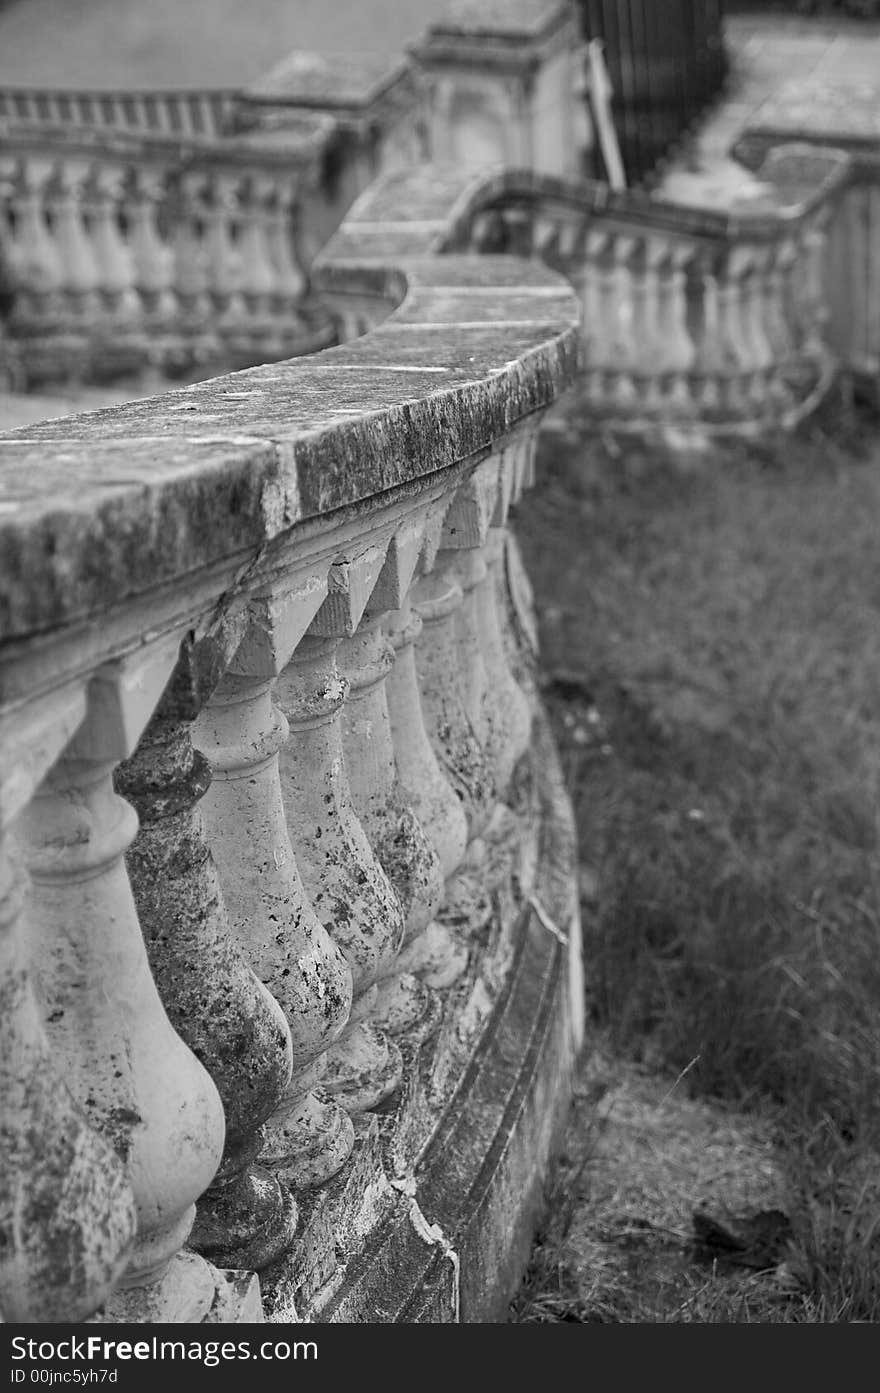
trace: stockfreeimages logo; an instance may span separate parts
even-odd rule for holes
[[[157,1337],[136,1341],[108,1339],[101,1336],[71,1337],[55,1341],[31,1339],[16,1335],[11,1342],[12,1361],[33,1361],[37,1366],[30,1369],[13,1367],[11,1382],[99,1382],[98,1370],[81,1371],[45,1369],[39,1365],[70,1362],[163,1361],[197,1362],[213,1368],[221,1363],[248,1360],[280,1361],[318,1358],[318,1347],[316,1341],[263,1341],[256,1344],[249,1341],[198,1341],[164,1340]],[[75,1372],[81,1372],[85,1377],[73,1378]]]

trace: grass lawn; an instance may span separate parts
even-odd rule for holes
[[[681,1092],[769,1118],[786,1182],[792,1236],[785,1250],[790,1295],[769,1314],[709,1294],[699,1319],[880,1320],[880,877],[877,854],[880,765],[880,423],[836,400],[794,438],[762,446],[725,446],[708,457],[670,459],[600,438],[577,399],[569,398],[541,438],[537,487],[520,503],[516,529],[537,600],[545,689],[579,826],[588,1005],[592,1036],[616,1057],[682,1075]],[[651,1319],[611,1304],[600,1316],[556,1314],[553,1319]]]

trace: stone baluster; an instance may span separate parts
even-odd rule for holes
[[[497,789],[502,799],[507,793],[515,767],[531,745],[532,710],[529,700],[515,679],[508,660],[503,634],[503,623],[498,597],[504,582],[504,560],[509,506],[513,500],[517,479],[534,469],[536,429],[531,426],[503,449],[500,457],[498,493],[484,552],[488,572],[486,581],[477,587],[477,619],[488,677],[487,700],[490,711],[490,728],[495,734],[490,746]]]
[[[254,174],[247,179],[241,203],[241,221],[240,252],[242,264],[241,288],[248,316],[260,335],[261,350],[271,354],[271,345],[266,337],[271,331],[272,317],[271,308],[279,287],[279,278],[271,256],[269,203],[275,182],[267,177]]]
[[[696,358],[696,351],[689,323],[688,281],[690,265],[695,255],[695,247],[687,240],[678,241],[662,238],[652,242],[650,255],[656,267],[658,302],[657,335],[659,366],[665,380],[661,403],[692,414],[696,406],[691,391],[690,377]]]
[[[135,129],[145,132],[150,131],[149,108],[149,95],[142,93],[134,95],[133,105],[132,124]]]
[[[279,683],[279,702],[288,719],[291,735],[282,757],[282,782],[291,836],[309,895],[328,932],[341,947],[352,969],[354,1000],[348,1027],[330,1052],[324,1081],[351,1113],[375,1106],[399,1084],[399,1057],[385,1037],[377,1020],[377,979],[390,965],[404,932],[403,910],[389,880],[375,858],[352,803],[342,748],[341,709],[349,687],[336,666],[337,639],[306,636]]]
[[[606,303],[603,291],[604,281],[603,265],[608,256],[611,235],[605,229],[592,227],[586,232],[582,276],[583,334],[585,343],[586,387],[588,399],[596,405],[601,404],[604,396],[604,367],[610,324],[606,319]]]
[[[48,228],[46,191],[49,171],[41,161],[25,159],[20,164],[13,183],[12,206],[16,230],[10,251],[10,257],[19,290],[14,311],[16,320],[29,326],[51,319],[60,312],[63,281],[62,262],[56,242]]]
[[[206,840],[200,802],[212,779],[208,762],[192,745],[191,726],[229,658],[228,626],[217,626],[218,631],[196,647],[187,639],[174,674],[132,758],[117,769],[115,785],[137,811],[141,828],[125,858],[152,972],[168,1015],[179,1035],[209,1071],[222,1099],[226,1122],[225,1149],[217,1176],[199,1201],[190,1246],[224,1266],[258,1271],[288,1251],[296,1233],[297,1207],[273,1173],[252,1163],[264,1142],[265,1124],[281,1103],[293,1073],[290,1032],[281,1008],[248,966],[241,947],[232,934],[214,860]]]
[[[215,855],[230,921],[254,971],[282,1006],[291,1028],[294,1074],[283,1101],[271,1121],[261,1159],[292,1186],[314,1184],[329,1178],[346,1162],[353,1144],[353,1125],[336,1102],[314,1091],[326,1067],[325,1051],[344,1031],[352,1005],[351,969],[319,919],[304,888],[288,829],[279,774],[279,754],[288,740],[288,721],[273,703],[273,685],[326,596],[326,573],[280,579],[251,605],[247,630],[229,669],[195,723],[193,742],[209,758],[214,778],[201,802],[210,844]]]
[[[405,799],[413,808],[438,856],[444,879],[449,879],[462,863],[468,839],[467,820],[462,804],[440,767],[426,729],[415,661],[415,645],[423,630],[423,622],[411,603],[411,584],[398,608],[390,611],[385,620],[385,629],[395,649],[396,657],[385,682],[398,775]],[[446,505],[441,499],[441,504],[430,509],[426,518],[413,521],[408,525],[418,532],[422,551],[432,548],[431,565],[438,547]]]
[[[170,109],[174,99],[171,94],[153,92],[148,95],[146,102],[146,116],[148,129],[167,134],[174,133],[176,129],[170,118]]]
[[[749,341],[749,327],[747,313],[747,279],[752,269],[751,248],[744,244],[734,243],[724,247],[719,254],[719,263],[717,299],[718,307],[720,354],[723,365],[721,384],[722,402],[732,413],[746,413],[751,384],[750,379],[754,368],[752,347]]]
[[[601,389],[602,399],[620,409],[628,408],[636,402],[637,394],[632,373],[636,359],[632,328],[633,314],[633,278],[631,262],[637,247],[637,238],[612,227],[604,234],[592,234],[588,240],[588,254],[595,268],[595,279],[599,309],[598,318],[601,328],[596,349],[598,362],[604,370],[605,381]]]
[[[496,610],[501,628],[505,656],[518,687],[521,683],[534,700],[535,686],[532,662],[524,656],[529,653],[534,661],[540,652],[535,619],[534,594],[511,529],[505,529],[502,550],[494,569]],[[541,415],[537,413],[518,428],[515,439],[505,450],[501,468],[502,496],[505,478],[509,489],[509,505],[514,506],[521,500],[523,493],[535,484],[538,431]]]
[[[189,332],[204,327],[211,314],[211,302],[208,291],[211,275],[207,245],[208,214],[205,205],[205,175],[200,173],[186,173],[179,177],[177,185],[176,212],[173,247],[174,261],[173,285],[182,317]]]
[[[499,254],[506,251],[506,223],[501,211],[496,208],[478,209],[472,216],[467,243],[469,249],[483,255]]]
[[[307,288],[307,278],[299,261],[296,231],[299,220],[299,192],[296,183],[279,182],[275,187],[266,205],[266,232],[270,258],[275,270],[274,308],[279,315],[298,314],[300,303]]]
[[[633,366],[639,378],[639,394],[643,409],[654,410],[661,405],[661,375],[665,367],[665,345],[659,335],[660,293],[660,268],[663,258],[662,239],[647,236],[638,238],[631,261]]]
[[[53,233],[62,273],[62,291],[68,311],[77,323],[87,326],[90,319],[94,319],[99,309],[98,288],[100,277],[93,244],[84,219],[84,169],[70,161],[61,160],[57,165],[47,193],[53,222]]]
[[[557,265],[565,266],[584,261],[587,237],[587,224],[583,215],[569,210],[559,216],[556,250]]]
[[[509,254],[528,257],[532,254],[533,220],[533,212],[527,207],[510,206],[502,210],[506,230],[505,245]]]
[[[528,746],[531,726],[531,709],[515,682],[506,661],[495,597],[495,568],[503,550],[506,519],[516,477],[522,478],[526,464],[516,461],[517,453],[529,458],[533,433],[531,429],[522,439],[478,465],[458,491],[445,520],[439,562],[456,575],[465,595],[458,618],[464,673],[463,689],[466,709],[490,768],[497,796],[502,799],[518,761]]]
[[[311,900],[331,936],[340,946],[351,968],[354,997],[348,1028],[327,1055],[325,1084],[352,1114],[372,1108],[398,1088],[403,1070],[399,1049],[376,1022],[377,982],[393,965],[405,932],[403,908],[385,873],[376,860],[366,832],[355,812],[343,748],[342,711],[349,685],[336,663],[339,640],[355,631],[384,562],[385,546],[373,546],[349,561],[331,566],[327,597],[279,684],[279,700],[290,722],[291,736],[282,756],[282,780],[291,834]]]
[[[463,613],[464,600],[457,546],[448,545],[456,538],[457,527],[454,501],[451,516],[442,536],[445,547],[431,546],[423,553],[420,576],[411,591],[411,605],[423,624],[415,643],[415,658],[425,725],[439,765],[461,803],[467,819],[469,841],[486,828],[497,800],[493,771],[474,719],[476,701],[486,680],[482,654],[476,654],[476,671],[468,670],[475,656],[474,625],[469,609]],[[484,527],[488,527],[492,505],[477,485],[477,506],[482,510]]]
[[[800,293],[798,299],[802,337],[801,353],[817,361],[822,361],[827,354],[826,339],[829,314],[828,300],[825,289],[826,255],[830,209],[826,207],[819,210],[807,221],[800,240],[802,261]]]
[[[158,219],[160,203],[165,193],[164,178],[156,171],[137,166],[132,170],[130,188],[126,208],[129,224],[128,239],[133,267],[133,283],[140,300],[147,323],[154,330],[171,322],[176,314],[178,303],[175,285],[182,269],[181,250],[190,231],[183,218],[176,237],[177,250],[163,240],[159,230]]]
[[[94,124],[95,120],[93,99],[91,95],[87,93],[79,93],[74,97],[75,119],[79,125],[90,125]]]
[[[222,329],[237,329],[245,318],[246,310],[242,291],[243,275],[243,260],[236,236],[239,226],[239,177],[214,170],[208,179],[205,213],[205,248],[209,295],[219,316],[219,324]]]
[[[90,1119],[125,1162],[137,1209],[138,1229],[130,1262],[117,1290],[97,1317],[106,1321],[192,1322],[260,1319],[259,1291],[255,1278],[232,1282],[196,1254],[182,1251],[195,1219],[195,1202],[214,1178],[224,1147],[223,1107],[210,1076],[173,1030],[153,982],[123,857],[138,828],[133,808],[113,790],[113,766],[130,756],[175,664],[179,637],[145,644],[136,654],[103,668],[89,683],[86,719],[24,814],[21,825],[34,887],[26,915],[35,946],[33,961],[49,1040],[69,1088]]]
[[[701,288],[698,322],[695,326],[695,358],[693,376],[695,380],[694,391],[698,409],[712,414],[721,408],[722,398],[721,384],[728,367],[722,342],[718,253],[715,247],[703,247],[698,254],[698,271]]]
[[[554,252],[558,246],[560,227],[559,219],[554,210],[543,211],[539,206],[531,212],[531,256],[551,264]]]
[[[126,1267],[136,1227],[135,1203],[121,1162],[105,1139],[92,1129],[64,1083],[64,1060],[50,1049],[32,983],[32,947],[22,916],[28,880],[11,843],[10,829],[85,715],[85,697],[80,689],[37,699],[0,719],[0,1319],[9,1322],[79,1322],[88,1317],[107,1299]]]
[[[781,236],[772,246],[766,280],[765,324],[774,359],[777,364],[784,365],[791,359],[794,343],[789,307],[789,287],[792,271],[797,255],[795,239],[790,236]]]
[[[608,269],[605,281],[605,293],[609,300],[609,322],[612,326],[609,353],[613,374],[609,387],[609,399],[618,410],[629,410],[639,400],[639,392],[633,376],[633,369],[637,361],[637,326],[635,320],[636,301],[635,292],[637,277],[635,262],[639,250],[640,238],[634,234],[625,234],[618,230],[613,235],[611,244],[612,262]]]
[[[381,626],[389,614],[398,612],[408,596],[422,548],[426,519],[423,513],[400,524],[389,543],[385,562],[357,631],[340,645],[340,665],[352,688],[342,715],[344,748],[354,804],[374,851],[389,876],[403,906],[406,929],[400,958],[381,986],[377,1008],[379,1017],[400,1028],[426,1022],[430,1004],[412,974],[421,973],[432,985],[446,985],[462,972],[467,960],[445,929],[434,921],[443,896],[444,879],[441,863],[428,833],[406,795],[399,774],[388,687],[395,665],[395,648]],[[405,709],[399,713],[406,724],[421,718],[420,709]]]
[[[746,244],[742,251],[748,254],[748,265],[743,277],[743,319],[744,335],[748,348],[748,360],[751,373],[750,398],[758,409],[767,402],[774,362],[773,350],[766,330],[767,274],[772,248],[764,244]]]
[[[117,328],[128,325],[140,316],[140,301],[135,289],[135,271],[132,250],[122,237],[119,224],[119,210],[122,198],[123,171],[118,167],[99,165],[92,168],[86,188],[85,200],[91,223],[91,233],[98,273],[97,289]]]

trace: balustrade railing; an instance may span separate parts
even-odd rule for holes
[[[333,342],[335,326],[309,293],[309,268],[314,249],[302,233],[302,210],[318,182],[321,155],[331,122],[306,116],[284,133],[230,137],[221,142],[19,125],[8,129],[0,146],[0,246],[12,297],[3,325],[27,386],[61,380],[110,380],[152,367],[167,376],[204,376],[215,370],[291,356]]]
[[[846,153],[852,175],[836,200],[827,229],[827,257],[822,288],[827,310],[827,337],[833,351],[862,392],[880,403],[880,218],[880,164],[876,102],[861,89],[856,99],[848,90],[815,92],[815,110],[805,114],[803,92],[795,103],[784,92],[777,112],[771,104],[766,128],[763,124],[747,128],[734,146],[735,157],[751,168],[761,169],[777,146],[784,146],[792,128],[806,128],[810,132],[806,158],[826,159],[828,146]]]
[[[0,930],[4,1047],[0,1072],[0,1308],[6,1321],[194,1321],[477,1318],[502,1306],[565,1101],[580,1007],[567,992],[578,954],[570,817],[531,684],[515,677],[503,574],[508,515],[528,483],[539,417],[578,367],[577,299],[552,271],[507,258],[441,255],[481,199],[480,180],[429,168],[371,189],[321,259],[320,276],[337,297],[396,296],[394,315],[363,338],[308,358],[256,368],[115,408],[19,430],[0,440]],[[76,246],[63,191],[50,236]],[[491,1273],[471,1235],[480,1223],[491,1228]],[[364,1250],[383,1253],[371,1288]],[[496,1173],[503,1177],[489,1206],[479,1200]]]
[[[215,137],[223,134],[238,97],[234,90],[213,89],[132,91],[48,89],[12,86],[0,89],[0,121],[134,132],[145,135],[156,134],[185,138]]]
[[[830,313],[829,234],[851,181],[851,163],[843,152],[789,144],[771,151],[760,171],[767,193],[726,214],[676,205],[633,191],[614,192],[603,184],[567,185],[514,172],[500,176],[498,190],[476,214],[460,244],[536,257],[563,271],[578,289],[582,301],[587,399],[598,414],[623,433],[658,425],[705,434],[788,428],[816,405],[832,381],[838,361],[827,327]]]

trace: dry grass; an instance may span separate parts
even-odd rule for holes
[[[593,441],[572,401],[543,445],[539,484],[517,526],[539,607],[547,691],[579,824],[590,1014],[615,1054],[676,1073],[688,1067],[688,1092],[774,1115],[795,1234],[785,1278],[798,1300],[768,1316],[752,1292],[738,1291],[740,1319],[874,1320],[880,1317],[880,1189],[852,1177],[874,1173],[880,1144],[880,876],[877,864],[877,800],[880,771],[880,441],[876,421],[835,405],[796,439],[758,450],[726,449],[705,460],[664,460]],[[730,1319],[729,1292],[713,1318],[717,1287],[693,1292],[677,1319]]]

